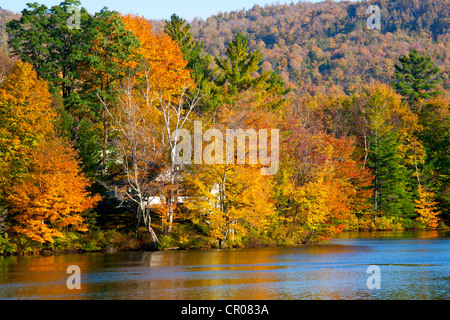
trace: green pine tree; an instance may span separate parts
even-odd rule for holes
[[[183,19],[174,14],[173,13],[170,20],[165,20],[164,32],[170,36],[176,41],[182,50],[184,59],[188,62],[187,69],[191,70],[191,76],[196,84],[197,88],[191,88],[188,93],[189,98],[191,98],[198,93],[202,98],[199,104],[199,108],[202,110],[212,110],[219,104],[221,99],[217,96],[220,94],[220,90],[216,87],[213,81],[215,78],[215,72],[211,67],[212,61],[212,57],[203,51],[204,43],[194,39],[193,35],[190,31],[190,25]]]
[[[365,127],[365,137],[368,141],[367,146],[367,165],[372,171],[374,176],[373,185],[373,200],[374,222],[376,226],[378,217],[382,215],[396,218],[397,222],[403,222],[402,219],[409,219],[414,212],[414,205],[409,190],[412,190],[411,184],[413,181],[411,178],[412,174],[407,169],[399,152],[400,143],[397,132],[400,119],[397,116],[394,111],[401,102],[397,97],[396,93],[385,85],[377,84],[363,88],[361,93],[356,94],[354,102],[358,107],[361,113],[361,119]]]
[[[396,217],[398,221],[412,218],[414,214],[414,203],[408,190],[408,178],[411,174],[407,170],[401,163],[401,158],[398,154],[398,148],[397,135],[396,131],[392,131],[378,137],[378,141],[375,142],[375,137],[371,137],[370,139],[374,148],[369,159],[369,166],[374,170],[377,192],[377,207],[386,217]]]
[[[269,72],[265,72],[259,76],[255,77],[252,74],[259,71],[263,57],[261,52],[258,50],[249,53],[248,38],[244,36],[239,32],[232,41],[228,43],[226,54],[226,58],[215,58],[216,64],[218,65],[221,75],[217,82],[218,86],[228,85],[228,90],[230,94],[235,94],[240,91],[248,89],[252,87],[257,87],[269,80],[270,74]]]
[[[259,74],[263,57],[262,52],[258,50],[251,52],[248,43],[248,37],[244,36],[239,32],[228,45],[225,58],[216,57],[215,61],[218,67],[219,72],[219,76],[215,83],[219,86],[227,88],[226,94],[229,98],[240,92],[251,89],[257,91],[264,92],[282,97],[290,91],[286,86],[284,82],[278,74],[274,72],[263,72]],[[286,100],[280,99],[279,101],[269,108],[275,109],[281,106]]]
[[[420,56],[415,48],[410,54],[399,57],[400,64],[396,64],[395,67],[394,78],[395,82],[393,85],[397,92],[404,96],[412,108],[416,111],[419,107],[418,102],[424,99],[428,99],[436,96],[442,93],[442,91],[435,90],[437,87],[438,80],[434,78],[439,72],[439,68],[435,67],[430,57],[424,55]]]
[[[174,14],[173,14],[170,21],[165,20],[164,32],[170,36],[178,43],[183,53],[184,58],[188,63],[186,67],[192,71],[191,75],[198,86],[204,78],[211,80],[213,76],[213,71],[210,67],[212,60],[211,56],[203,53],[204,43],[195,40],[192,33],[190,31],[190,25],[183,19]]]

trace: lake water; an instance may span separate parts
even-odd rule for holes
[[[217,300],[221,299],[246,300],[271,299],[275,300],[322,299],[436,299],[449,300],[450,276],[450,233],[431,232],[413,232],[343,233],[325,245],[317,245],[297,247],[215,250],[200,250],[110,254],[102,253],[75,255],[62,255],[42,257],[0,257],[0,299],[150,299]],[[78,265],[81,271],[81,289],[68,290],[66,283],[69,276],[66,272],[69,265]],[[369,276],[367,270],[373,264],[380,268],[381,289],[368,289],[367,282]]]

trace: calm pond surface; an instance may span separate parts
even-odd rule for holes
[[[108,254],[104,253],[39,257],[0,257],[0,299],[151,299],[208,299],[258,300],[263,299],[283,300],[312,299],[444,299],[449,299],[450,277],[450,233],[431,232],[411,232],[343,233],[325,245],[294,247],[220,250],[201,250]],[[78,265],[81,270],[81,289],[69,290],[65,284],[69,276],[66,272],[69,265]],[[372,265],[379,266],[381,273],[381,289],[368,290],[367,283],[368,277],[367,268]]]

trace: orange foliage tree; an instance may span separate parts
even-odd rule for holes
[[[122,19],[127,29],[133,33],[139,40],[140,46],[136,53],[136,57],[140,57],[142,60],[136,74],[139,83],[145,88],[144,97],[149,101],[164,99],[170,99],[179,95],[189,86],[195,86],[194,82],[191,78],[190,71],[186,69],[187,63],[179,46],[169,35],[163,33],[155,35],[152,31],[153,25],[143,17],[135,15],[125,15]]]
[[[48,139],[41,142],[31,151],[27,177],[13,186],[7,199],[11,206],[11,210],[15,224],[12,229],[17,234],[24,235],[30,239],[39,243],[52,242],[55,237],[64,237],[64,231],[72,230],[77,231],[87,231],[87,226],[84,222],[82,214],[87,210],[93,208],[99,200],[98,196],[91,196],[87,190],[91,183],[82,175],[74,150],[59,139]]]
[[[144,18],[134,15],[122,16],[125,27],[139,39],[140,47],[136,54],[140,61],[133,78],[133,100],[147,113],[152,113],[152,119],[144,123],[158,129],[152,131],[153,138],[159,140],[163,147],[160,153],[167,155],[162,161],[167,172],[164,191],[160,198],[166,198],[166,202],[163,206],[167,212],[167,216],[163,217],[164,225],[164,233],[171,233],[175,203],[174,196],[178,182],[177,171],[173,162],[175,150],[172,133],[177,134],[183,127],[191,112],[198,102],[197,98],[190,102],[186,102],[185,95],[187,88],[195,86],[194,82],[191,78],[190,70],[186,69],[187,63],[183,58],[183,54],[177,42],[166,34],[153,34],[151,23]]]
[[[50,107],[51,100],[46,83],[37,77],[36,73],[30,64],[18,61],[12,70],[8,78],[0,85],[0,113],[3,123],[0,129],[0,161],[2,165],[0,176],[3,181],[1,188],[4,192],[4,199],[8,206],[13,222],[12,230],[19,236],[24,235],[30,239],[41,243],[52,242],[54,237],[60,237],[64,228],[82,231],[86,230],[81,213],[94,206],[99,197],[91,197],[86,189],[91,185],[83,176],[79,167],[75,152],[61,140],[56,138],[53,125],[54,115]]]

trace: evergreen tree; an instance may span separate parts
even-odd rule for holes
[[[221,87],[226,87],[226,95],[232,96],[249,89],[281,97],[290,91],[286,86],[284,82],[278,74],[274,72],[263,72],[259,75],[254,75],[259,73],[263,56],[260,50],[251,52],[248,43],[248,38],[238,33],[232,41],[228,43],[225,59],[216,57],[215,61],[218,66],[220,75],[216,81],[216,84]],[[286,100],[280,99],[269,108],[275,109],[281,106]]]
[[[412,175],[405,165],[404,161],[399,152],[400,141],[398,130],[403,120],[400,115],[403,109],[400,97],[390,88],[382,84],[377,84],[364,88],[360,94],[356,94],[354,102],[356,105],[360,105],[360,110],[365,129],[362,130],[366,137],[367,164],[372,171],[374,176],[373,187],[374,191],[373,198],[374,220],[375,225],[377,225],[377,218],[381,211],[385,216],[392,217],[409,219],[414,212],[414,207],[409,190],[411,190]]]
[[[198,107],[203,110],[212,110],[219,104],[219,100],[217,96],[219,93],[219,89],[214,85],[213,81],[215,77],[215,71],[211,68],[212,58],[209,54],[203,52],[204,43],[198,41],[193,38],[193,35],[190,31],[190,25],[183,19],[174,14],[173,14],[170,21],[165,20],[164,32],[170,36],[178,43],[183,53],[184,58],[188,63],[186,68],[191,70],[191,78],[195,81],[197,88],[190,88],[189,92],[188,92],[191,98],[198,93],[198,90],[200,90],[199,94],[202,98]]]
[[[376,201],[376,207],[388,217],[395,217],[399,219],[407,219],[412,218],[414,211],[414,204],[410,194],[407,190],[408,184],[408,173],[406,168],[402,165],[400,156],[398,154],[397,131],[391,131],[377,137],[373,136],[370,138],[373,149],[369,158],[369,167],[374,171],[375,177],[375,188],[377,192],[377,196],[374,200],[374,205]]]
[[[212,60],[211,56],[207,54],[203,54],[204,43],[196,41],[193,37],[193,35],[190,31],[190,25],[183,19],[174,14],[173,14],[170,21],[165,20],[164,32],[170,36],[178,43],[183,53],[183,57],[188,63],[187,68],[191,70],[191,75],[197,85],[200,85],[204,79],[212,80],[213,76],[213,72],[210,66]]]
[[[48,8],[44,5],[33,3],[27,4],[28,9],[23,9],[21,19],[10,21],[7,25],[7,31],[10,36],[8,43],[14,53],[18,55],[22,61],[30,63],[34,68],[40,77],[48,81],[52,90],[61,94],[65,101],[66,107],[69,108],[68,103],[79,87],[80,81],[80,63],[89,45],[85,40],[85,32],[88,25],[87,21],[92,19],[84,8],[80,8],[80,17],[82,28],[78,29],[71,29],[67,26],[67,22],[72,13],[68,10],[69,6],[80,6],[80,0],[66,0],[59,5]]]
[[[430,57],[424,55],[420,56],[415,48],[409,55],[405,55],[399,58],[400,64],[396,64],[395,67],[394,78],[395,82],[393,86],[408,102],[413,109],[417,109],[418,108],[417,104],[420,100],[432,98],[442,93],[442,91],[435,90],[437,87],[438,80],[432,78],[440,72],[439,68],[435,67]]]
[[[251,74],[260,70],[260,64],[263,58],[260,50],[249,52],[248,37],[244,36],[239,32],[232,41],[228,43],[226,54],[226,58],[215,58],[216,63],[218,66],[222,76],[218,79],[217,84],[221,86],[228,85],[228,89],[229,93],[234,94],[242,90],[248,89],[252,87],[257,87],[269,80],[270,72],[264,72],[261,76],[255,77]]]
[[[110,11],[106,7],[97,13],[90,22],[86,36],[87,40],[90,44],[89,50],[83,60],[83,104],[85,116],[95,122],[101,122],[103,126],[101,141],[102,151],[102,157],[101,172],[103,177],[107,174],[109,143],[110,130],[109,117],[106,111],[106,107],[114,105],[117,98],[117,90],[116,86],[127,74],[132,69],[136,50],[140,46],[139,41],[131,32],[127,30],[118,12]]]
[[[421,132],[419,137],[425,146],[427,160],[424,169],[424,185],[431,191],[435,193],[439,208],[442,213],[442,217],[446,222],[450,222],[450,128],[450,110],[448,102],[442,99],[436,99],[425,104],[420,113],[420,123],[425,128]]]

